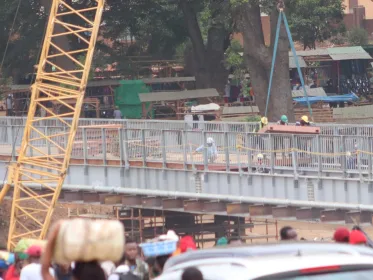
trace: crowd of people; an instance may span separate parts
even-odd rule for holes
[[[198,250],[197,246],[192,236],[187,235],[180,238],[173,231],[169,231],[167,235],[163,235],[162,241],[173,240],[177,240],[177,246],[175,251],[165,254],[148,257],[142,253],[139,245],[135,240],[128,237],[126,239],[122,257],[118,262],[106,261],[101,262],[97,261],[81,262],[77,261],[70,264],[53,264],[51,246],[42,247],[38,245],[32,245],[23,253],[17,254],[15,262],[6,269],[0,276],[0,280],[90,280],[94,279],[99,280],[148,280],[153,279],[162,274],[165,264],[169,258],[179,255],[191,250]],[[336,229],[333,236],[334,242],[356,245],[362,245],[371,246],[370,240],[362,229],[356,226],[352,230],[342,227]],[[295,229],[289,226],[284,226],[279,233],[281,242],[294,242],[298,240],[298,235]],[[215,246],[239,246],[245,242],[238,236],[229,237],[222,237],[217,240]],[[182,275],[181,280],[203,280],[203,276],[197,267],[191,267],[184,270]],[[301,241],[306,239],[300,238]]]

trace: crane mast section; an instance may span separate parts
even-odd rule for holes
[[[68,170],[72,149],[90,70],[96,41],[104,7],[104,0],[90,0],[90,6],[78,9],[68,0],[53,0],[41,53],[35,81],[31,89],[31,96],[26,124],[21,145],[18,151],[17,163],[12,167],[12,181],[14,188],[8,239],[8,249],[12,250],[21,238],[31,238],[44,239],[50,226],[51,218]],[[41,192],[36,191],[30,186],[40,186]],[[52,122],[56,125],[52,127],[47,125]],[[69,46],[74,46],[72,51]]]

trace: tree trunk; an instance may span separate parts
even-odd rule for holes
[[[236,18],[237,24],[243,36],[244,44],[244,59],[250,73],[252,85],[255,94],[256,102],[262,115],[266,114],[265,112],[271,67],[273,46],[274,42],[272,38],[271,47],[265,46],[262,26],[261,21],[261,12],[259,4],[249,3],[241,5],[236,11]],[[290,85],[289,70],[288,40],[284,26],[282,26],[280,34],[279,42],[270,98],[269,100],[267,116],[270,121],[277,121],[283,114],[287,115],[290,121],[294,121],[294,115]],[[275,28],[277,20],[278,12],[272,14],[271,33],[273,39],[276,30]]]
[[[223,93],[228,74],[228,73],[224,66],[224,55],[226,42],[227,32],[222,24],[217,23],[210,28],[208,32],[208,39],[207,46],[205,46],[197,18],[196,13],[191,5],[186,1],[180,1],[180,5],[184,15],[190,39],[191,39],[193,50],[194,64],[194,68],[196,79],[196,84],[197,88],[216,88],[219,93]]]

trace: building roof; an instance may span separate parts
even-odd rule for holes
[[[330,56],[333,60],[342,60],[363,59],[372,59],[372,57],[360,46],[356,46],[354,47],[347,47],[329,48],[327,49]]]
[[[143,102],[170,101],[173,101],[187,99],[201,98],[214,97],[218,97],[219,93],[215,89],[209,88],[211,89],[189,90],[181,91],[167,92],[163,92],[143,93],[139,94],[140,101]]]
[[[289,67],[290,69],[297,68],[296,64],[295,57],[291,56],[289,56]],[[298,61],[300,68],[306,68],[307,66],[306,62],[305,61],[302,56],[297,56],[298,60]]]

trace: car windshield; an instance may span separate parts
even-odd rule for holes
[[[373,271],[373,270],[362,270],[360,271],[350,271],[334,273],[323,274],[313,275],[305,275],[293,277],[289,277],[281,278],[277,277],[274,275],[266,279],[271,279],[292,280],[367,280],[372,279]],[[266,278],[259,278],[264,280]]]

